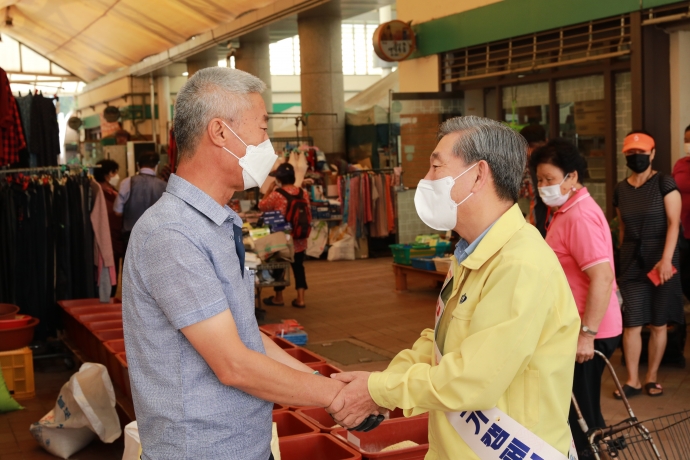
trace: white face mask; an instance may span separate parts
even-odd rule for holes
[[[120,179],[119,175],[114,175],[116,176],[111,177],[108,182],[109,182],[111,186],[116,187],[119,183]]]
[[[538,188],[539,194],[544,204],[550,207],[559,207],[566,203],[569,197],[569,193],[564,194],[566,195],[561,194],[561,186],[565,181],[569,177],[567,173],[562,182],[559,184],[548,186]]]
[[[690,143],[685,143],[684,146],[686,156],[690,156]]]
[[[475,163],[455,178],[448,176],[444,178],[436,180],[428,180],[422,179],[419,183],[415,195],[415,204],[416,210],[420,218],[425,224],[434,229],[440,231],[446,231],[454,229],[457,224],[457,208],[474,194],[471,193],[459,203],[455,203],[451,196],[451,192],[456,180],[476,166],[479,163]]]
[[[240,158],[224,146],[222,148],[239,160],[239,164],[243,170],[244,190],[263,185],[275,162],[278,158],[269,138],[257,146],[247,145],[224,121],[223,123],[246,147],[246,152],[244,156]]]

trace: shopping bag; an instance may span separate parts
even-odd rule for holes
[[[355,239],[351,234],[346,234],[342,239],[338,241],[329,248],[328,255],[328,261],[349,260],[355,260],[355,246],[356,244]]]
[[[122,460],[140,460],[141,446],[137,422],[134,421],[124,427],[124,443],[125,445]]]
[[[274,255],[278,258],[292,262],[294,262],[294,245],[291,236],[283,232],[278,232],[254,240],[255,251],[261,260],[266,261]]]
[[[322,221],[312,223],[312,231],[308,239],[308,244],[306,252],[306,255],[317,258],[319,258],[323,252],[328,241],[329,232],[327,223]]]
[[[272,427],[271,450],[274,460],[281,460],[281,457],[279,445],[279,439],[277,429],[277,424],[273,421]]]
[[[96,363],[84,363],[80,368],[61,389],[54,408],[39,421],[30,426],[30,432],[42,447],[55,456],[65,459],[86,446],[97,436],[105,443],[111,443],[119,438],[122,432],[115,408],[116,401],[112,383],[104,366]]]

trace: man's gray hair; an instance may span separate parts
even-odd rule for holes
[[[498,197],[504,200],[517,202],[526,165],[527,155],[527,143],[521,135],[502,123],[490,119],[474,116],[464,116],[450,119],[446,121],[439,127],[438,140],[449,134],[456,133],[461,134],[453,146],[453,153],[460,158],[467,164],[472,164],[482,160],[486,161],[492,173]]]
[[[180,159],[189,158],[193,155],[211,119],[220,118],[229,122],[241,115],[244,110],[250,108],[249,93],[262,93],[267,86],[260,79],[248,73],[236,69],[219,67],[212,67],[199,70],[184,84],[177,96],[173,125],[175,138],[178,147]]]

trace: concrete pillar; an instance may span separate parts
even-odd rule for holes
[[[240,37],[240,48],[235,57],[235,68],[249,73],[261,79],[268,86],[262,95],[265,103],[267,112],[273,112],[269,47],[270,41],[267,27]],[[269,122],[269,135],[272,135],[272,122]]]
[[[342,69],[342,42],[340,0],[332,0],[328,3],[312,9],[298,15],[298,28],[300,41],[301,83],[301,94],[302,112],[307,113],[337,113],[337,122],[334,116],[312,116],[308,118],[308,130],[316,145],[326,153],[345,153],[345,138],[344,85]]]
[[[168,76],[157,77],[157,91],[158,117],[158,126],[157,133],[159,133],[159,143],[162,145],[168,145],[169,136],[168,134],[171,110],[170,79]]]
[[[671,104],[671,164],[674,165],[684,154],[683,146],[684,142],[684,130],[690,123],[690,84],[690,58],[690,31],[684,30],[670,32],[670,82]]]

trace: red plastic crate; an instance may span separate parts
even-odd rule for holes
[[[328,435],[324,434],[315,434],[298,437],[279,438],[279,443],[282,460],[361,460],[361,456],[358,452],[347,445]]]
[[[273,336],[271,338],[280,348],[285,349],[292,349],[297,348],[297,346],[290,342],[282,338]]]
[[[68,309],[68,313],[76,317],[89,314],[114,313],[122,313],[122,304],[100,304],[102,305],[93,306],[75,307]]]
[[[93,314],[84,314],[75,316],[80,323],[84,324],[88,327],[90,323],[106,321],[117,320],[122,321],[122,312],[120,311],[118,312],[101,313]]]
[[[273,413],[273,420],[277,425],[277,429],[279,438],[292,437],[300,437],[309,434],[314,434],[319,432],[318,428],[293,412],[285,411]]]
[[[351,432],[360,440],[360,446],[358,447],[348,442],[349,446],[360,452],[364,460],[382,459],[397,460],[412,460],[423,459],[428,451],[428,417],[414,417],[407,419],[394,419],[386,421],[370,432]],[[416,442],[420,446],[389,452],[380,453],[383,448],[406,440]],[[348,432],[345,428],[331,431],[331,435],[335,436],[340,440],[347,440]]]
[[[123,382],[124,387],[123,390],[125,394],[128,398],[132,398],[129,376],[127,361],[126,356],[126,352],[116,354],[116,358],[121,365]]]
[[[101,339],[95,335],[96,332],[110,330],[122,330],[123,328],[122,319],[118,320],[102,321],[87,323],[85,325],[88,330],[87,334],[86,343],[81,350],[91,361],[98,362],[105,365],[106,363],[103,357],[104,355],[104,350]],[[118,331],[108,334],[104,338],[114,339],[121,338]]]
[[[324,376],[329,377],[331,374],[344,372],[338,368],[327,363],[307,363],[307,366],[318,372]]]
[[[284,405],[276,403],[274,403],[273,412],[280,412],[287,411],[288,409],[288,407]]]
[[[319,407],[298,407],[294,412],[318,428],[324,433],[329,433],[342,427],[333,427],[337,424],[326,410],[326,409]]]
[[[87,299],[83,299],[65,300],[57,301],[58,305],[65,309],[69,309],[74,307],[78,307],[98,305],[105,305],[101,303],[99,298],[89,298]],[[111,298],[109,304],[121,304],[121,299],[117,298]]]
[[[124,340],[123,329],[107,329],[103,330],[93,331],[94,336],[100,341],[105,343],[106,342]],[[119,351],[124,351],[123,349]]]
[[[295,348],[293,349],[286,349],[285,351],[299,361],[306,364],[315,363],[325,363],[325,359],[303,348]]]
[[[281,323],[273,324],[266,324],[259,327],[261,331],[270,336],[280,336],[282,332],[286,334],[292,332],[303,332],[304,327],[299,324],[296,320],[288,319]]]
[[[112,380],[114,385],[124,392],[124,386],[122,367],[117,358],[116,354],[125,352],[124,339],[118,339],[104,342],[103,347],[105,350],[105,361],[104,363]],[[106,333],[111,331],[102,331]]]
[[[109,320],[92,322],[86,324],[87,328],[93,333],[93,332],[111,329],[123,329],[123,323],[121,319],[119,320]]]

